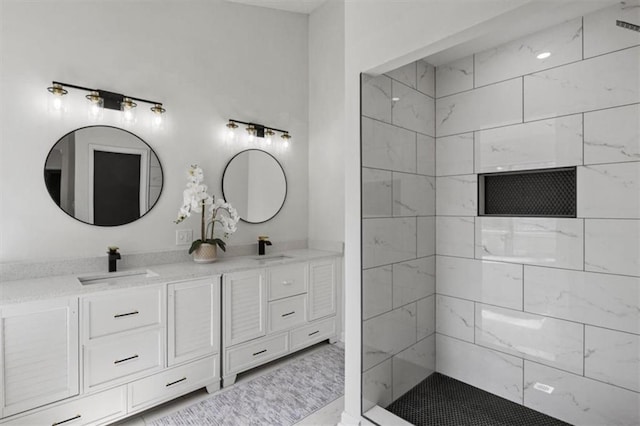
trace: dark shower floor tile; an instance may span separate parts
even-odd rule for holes
[[[492,394],[438,373],[434,373],[390,405],[386,409],[416,426],[565,426],[569,424]]]

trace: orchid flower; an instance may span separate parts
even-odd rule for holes
[[[237,230],[237,224],[240,218],[236,210],[222,198],[215,198],[207,193],[208,188],[207,185],[203,184],[204,176],[202,169],[196,165],[192,165],[187,172],[187,186],[183,193],[183,205],[179,208],[178,216],[175,222],[177,224],[182,222],[194,212],[201,213],[201,238],[194,241],[189,252],[190,253],[203,243],[218,244],[224,251],[226,243],[219,238],[214,238],[214,230],[216,222],[220,223],[224,236],[228,237]],[[205,206],[208,206],[208,212],[205,212]]]

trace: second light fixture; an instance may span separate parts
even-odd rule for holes
[[[245,122],[240,120],[230,119],[226,125],[227,129],[227,141],[232,142],[236,140],[236,130],[239,126],[238,123],[246,125],[246,130],[248,134],[248,142],[253,143],[257,137],[264,139],[264,144],[268,146],[272,145],[274,135],[275,137],[276,132],[281,133],[281,137],[283,140],[283,146],[288,148],[291,137],[288,131],[266,126],[261,124]]]

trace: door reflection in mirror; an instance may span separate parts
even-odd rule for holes
[[[69,215],[85,223],[103,226],[118,226],[135,221],[148,212],[156,203],[161,193],[163,180],[162,168],[155,152],[139,137],[125,130],[107,126],[91,126],[74,130],[61,138],[51,150],[46,160],[44,174],[46,186],[54,202]]]

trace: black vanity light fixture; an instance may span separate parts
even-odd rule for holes
[[[272,145],[273,141],[273,136],[275,136],[276,132],[281,133],[281,138],[283,139],[282,146],[286,149],[289,145],[291,137],[288,131],[266,126],[261,124],[246,122],[234,119],[230,119],[226,125],[227,129],[227,142],[233,142],[236,138],[236,130],[239,126],[238,123],[246,125],[246,130],[248,134],[248,142],[253,143],[256,138],[264,138],[264,144],[268,146]]]
[[[100,89],[94,89],[81,86],[53,81],[51,86],[46,89],[54,96],[50,105],[52,109],[58,111],[65,111],[63,97],[68,94],[67,88],[76,89],[89,92],[86,97],[90,104],[89,109],[89,115],[93,118],[100,118],[104,108],[115,110],[119,110],[123,112],[123,120],[128,123],[136,122],[135,109],[137,105],[136,101],[153,105],[150,109],[153,113],[153,118],[152,123],[156,126],[162,125],[162,116],[166,111],[161,102],[153,101],[125,95]]]

